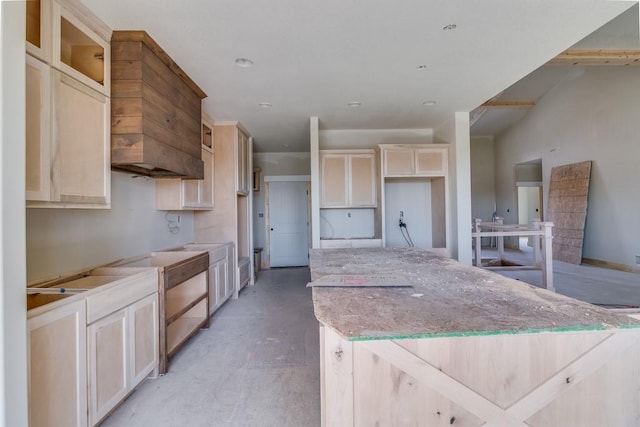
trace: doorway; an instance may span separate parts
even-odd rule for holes
[[[268,241],[268,261],[270,267],[280,267],[309,266],[309,226],[308,181],[270,181],[265,185],[267,210],[266,227],[266,237]]]
[[[515,173],[516,177],[517,202],[518,224],[529,224],[533,221],[543,221],[543,193],[542,170],[542,163],[541,158],[527,162],[521,163],[516,165]],[[518,244],[519,249],[526,249],[533,246],[532,236],[528,238],[520,236]]]

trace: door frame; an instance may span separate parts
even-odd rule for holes
[[[270,211],[269,198],[270,182],[307,182],[307,208],[308,214],[307,228],[308,242],[309,250],[311,247],[311,175],[284,175],[282,176],[264,176],[264,188],[265,192],[264,196],[265,210],[265,246],[263,250],[263,256],[261,262],[261,268],[266,269],[270,268]]]

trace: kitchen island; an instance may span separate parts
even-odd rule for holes
[[[353,279],[394,281],[406,287],[365,287],[352,280],[356,287],[313,287],[314,312],[320,323],[321,354],[322,424],[327,426],[378,425],[463,426],[637,426],[640,419],[640,321],[538,288],[416,248],[371,248],[367,249],[317,249],[311,251],[311,285],[336,281],[345,275]]]

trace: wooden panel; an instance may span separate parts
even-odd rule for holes
[[[200,181],[199,188],[200,192],[199,199],[199,203],[201,206],[213,208],[214,206],[214,193],[215,189],[214,174],[215,174],[214,153],[210,150],[203,147],[202,150],[202,158],[204,165],[204,179]]]
[[[432,227],[432,248],[446,248],[446,195],[446,178],[442,177],[440,178],[431,178],[431,205]]]
[[[189,85],[192,90],[202,98],[207,96],[170,57],[145,31],[114,31],[112,35],[112,44],[127,42],[143,43],[146,48],[148,48],[158,56],[172,72],[179,76]]]
[[[127,355],[128,348],[127,339],[126,310],[121,310],[90,325],[88,329],[89,345],[89,380],[90,409],[89,414],[90,422],[93,426],[110,411],[127,393],[128,360]]]
[[[330,328],[325,326],[320,329],[323,352],[321,357],[323,361],[321,382],[324,389],[322,402],[325,412],[322,413],[322,427],[339,426],[354,426],[354,387],[353,344],[344,340]]]
[[[323,425],[350,425],[489,426],[534,426],[555,427],[572,426],[599,427],[605,425],[634,425],[640,414],[637,392],[640,381],[640,331],[617,330],[568,333],[429,338],[394,341],[383,340],[348,342],[324,325],[321,329],[321,354]]]
[[[63,426],[87,426],[87,414],[86,325],[84,301],[80,300],[33,317],[28,320],[29,340],[29,425],[34,427]]]
[[[112,135],[111,155],[112,167],[119,169],[130,170],[144,175],[161,176],[173,176],[177,173],[188,174],[193,173],[198,180],[204,176],[204,164],[201,159],[189,155],[175,148],[162,143],[149,136],[137,135]]]
[[[135,386],[140,382],[151,372],[158,366],[158,326],[159,322],[158,313],[158,294],[155,293],[137,302],[130,307],[130,347],[132,350],[131,358],[129,364],[132,371],[131,376],[131,386]]]
[[[51,199],[50,166],[51,157],[50,148],[50,89],[50,71],[47,65],[27,54],[26,59],[26,112],[25,116],[26,122],[26,200],[34,200],[47,201]],[[37,2],[29,0],[28,5]]]
[[[58,154],[53,163],[54,173],[58,178],[59,187],[54,190],[62,201],[110,204],[110,166],[108,141],[109,123],[109,98],[81,84],[59,72],[54,71],[54,123],[53,134],[58,150]]]
[[[447,159],[446,152],[446,148],[443,149],[429,148],[416,149],[416,175],[440,175],[445,174],[447,169],[446,166]]]
[[[559,166],[552,168],[549,189],[549,197],[547,213],[547,220],[554,223],[553,236],[553,259],[579,265],[582,259],[582,250],[587,211],[589,183],[591,168],[591,162],[587,161],[569,165]]]
[[[413,149],[384,149],[383,153],[384,165],[384,176],[398,176],[413,175],[415,172],[414,167],[415,159],[414,157],[415,153]]]
[[[171,265],[165,269],[165,276],[167,279],[166,288],[168,289],[179,284],[192,277],[208,270],[209,260],[208,253],[204,252],[178,264]]]
[[[114,105],[112,131],[112,160],[114,167],[152,176],[182,176],[195,179],[202,179],[204,175],[204,166],[201,159],[201,98],[206,96],[145,32],[115,32],[112,40],[114,59],[112,63]],[[131,98],[138,98],[142,102],[136,102]]]
[[[156,270],[151,270],[142,277],[138,277],[123,280],[119,286],[115,286],[105,289],[98,293],[93,293],[86,297],[87,311],[87,322],[91,323],[130,304],[132,301],[136,301],[157,291],[158,287]],[[97,272],[102,271],[99,268]]]
[[[350,168],[350,184],[349,193],[351,206],[376,206],[377,197],[376,196],[376,187],[375,158],[374,154],[361,155],[349,154]]]
[[[321,207],[344,206],[348,206],[348,198],[347,188],[348,184],[347,167],[348,156],[343,154],[326,154],[321,157]]]

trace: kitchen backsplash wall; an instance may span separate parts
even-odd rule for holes
[[[27,235],[27,281],[32,282],[55,277],[67,273],[111,262],[120,259],[144,254],[154,251],[175,247],[194,241],[194,212],[184,211],[176,212],[156,211],[155,206],[155,185],[153,179],[144,177],[133,177],[132,174],[112,171],[112,210],[76,209],[27,209],[26,221]]]

